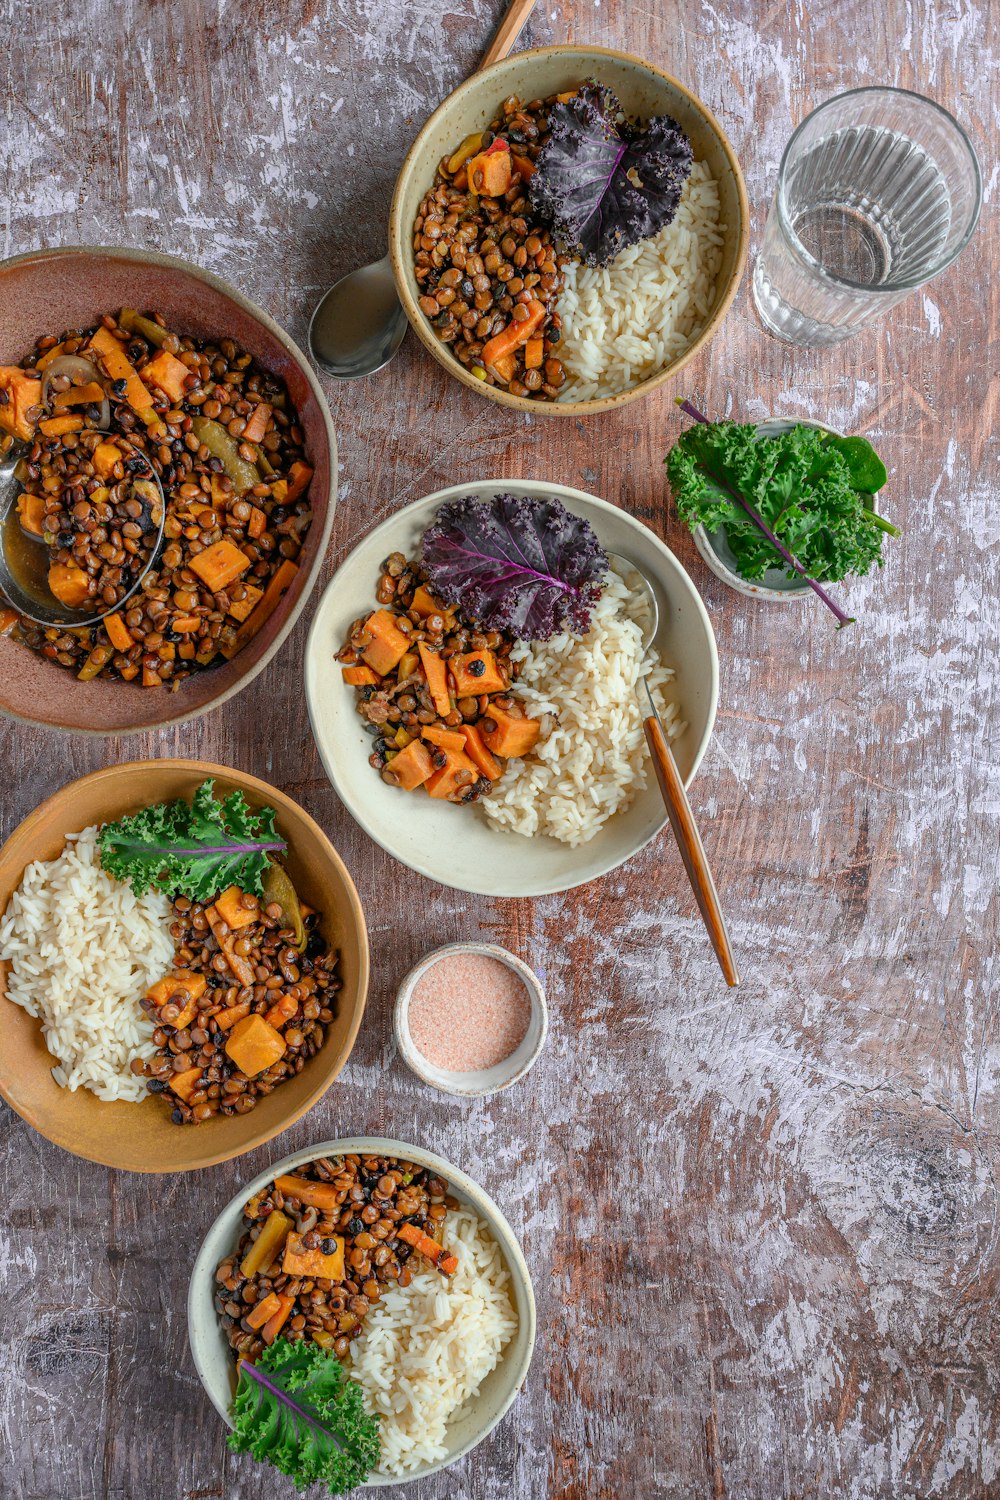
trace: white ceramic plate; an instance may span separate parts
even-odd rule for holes
[[[441,1157],[395,1139],[362,1137],[322,1142],[284,1158],[246,1184],[220,1213],[203,1240],[192,1273],[188,1296],[188,1335],[193,1358],[200,1380],[218,1413],[230,1428],[235,1364],[214,1307],[215,1275],[217,1264],[235,1249],[241,1231],[243,1207],[249,1198],[280,1174],[291,1172],[317,1158],[351,1154],[392,1156],[429,1168],[447,1180],[450,1193],[484,1219],[498,1244],[511,1277],[510,1288],[519,1326],[493,1371],[454,1417],[447,1430],[447,1456],[402,1478],[375,1471],[366,1483],[370,1487],[397,1485],[421,1479],[451,1465],[483,1441],[511,1406],[527,1376],[535,1342],[536,1310],[530,1275],[515,1234],[495,1202],[471,1179]]]
[[[394,550],[415,556],[423,533],[442,503],[468,495],[487,500],[501,490],[557,500],[592,524],[603,547],[636,563],[657,592],[660,620],[656,644],[663,660],[677,671],[664,696],[677,701],[686,729],[672,744],[685,785],[690,783],[705,752],[714,722],[718,696],[718,657],[711,622],[695,586],[671,550],[642,523],[604,500],[562,485],[501,478],[453,486],[412,503],[376,528],[352,551],[326,588],[312,625],[305,653],[305,684],[311,724],[324,766],[342,802],[360,825],[384,849],[415,871],[456,889],[499,897],[538,896],[569,889],[613,870],[642,848],[666,823],[666,814],[651,767],[646,789],[588,843],[575,848],[548,837],[531,838],[490,828],[481,812],[386,786],[368,763],[372,740],[355,708],[354,690],[342,682],[340,665],[333,659],[354,620],[373,610],[381,562]]]

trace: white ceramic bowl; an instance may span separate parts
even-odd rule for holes
[[[247,1200],[281,1173],[291,1172],[317,1158],[353,1154],[394,1156],[433,1170],[448,1182],[450,1192],[484,1219],[498,1244],[511,1278],[511,1292],[518,1318],[518,1328],[497,1366],[481,1385],[478,1395],[467,1401],[447,1429],[447,1457],[414,1471],[403,1479],[375,1471],[366,1483],[371,1488],[417,1481],[452,1464],[476,1447],[493,1429],[512,1404],[527,1376],[535,1342],[536,1312],[530,1275],[515,1234],[497,1205],[475,1182],[446,1160],[421,1148],[390,1138],[362,1137],[322,1142],[284,1158],[246,1184],[217,1217],[202,1242],[191,1276],[187,1305],[189,1341],[196,1369],[210,1400],[226,1424],[232,1427],[231,1406],[235,1388],[235,1362],[214,1308],[215,1274],[217,1264],[235,1249],[241,1231],[243,1208]]]
[[[724,527],[710,534],[702,524],[692,533],[695,546],[714,575],[742,595],[778,603],[801,602],[815,597],[814,591],[800,578],[789,579],[783,567],[768,568],[759,580],[746,580],[736,569],[736,561],[728,542]],[[774,436],[787,431],[797,425],[813,427],[839,437],[846,436],[840,430],[818,421],[806,419],[793,420],[780,418],[771,418],[757,426],[758,436]]]
[[[667,815],[652,771],[644,791],[589,842],[576,848],[547,837],[530,838],[490,828],[479,811],[401,792],[384,784],[367,762],[372,745],[333,655],[343,644],[352,621],[373,610],[381,562],[395,549],[413,557],[424,531],[443,502],[470,495],[486,500],[502,490],[558,500],[591,523],[604,549],[627,557],[643,571],[657,593],[660,624],[655,644],[663,660],[677,671],[664,696],[677,701],[687,729],[671,743],[685,785],[689,785],[705,752],[714,722],[718,696],[718,658],[712,625],[696,588],[675,555],[650,529],[618,507],[568,486],[508,478],[458,484],[414,502],[374,529],[349,555],[325,590],[313,622],[305,653],[305,684],[312,729],[327,772],[343,804],[369,836],[408,867],[451,888],[501,897],[534,897],[569,889],[609,872],[634,855],[665,826]]]
[[[528,965],[504,948],[491,944],[457,942],[436,948],[410,970],[399,987],[394,1010],[394,1034],[401,1057],[415,1075],[434,1088],[462,1097],[476,1097],[495,1093],[510,1086],[525,1076],[542,1051],[548,1032],[548,1011],[543,988],[536,974]],[[409,1006],[415,987],[424,974],[440,960],[454,954],[491,957],[509,967],[524,984],[531,1002],[531,1014],[526,1034],[517,1048],[503,1061],[489,1069],[461,1072],[445,1070],[430,1062],[414,1043],[409,1026]]]

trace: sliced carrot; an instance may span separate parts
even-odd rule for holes
[[[380,680],[377,674],[367,665],[355,665],[342,668],[342,677],[346,684],[356,686],[372,686],[377,684]]]
[[[536,169],[535,165],[529,158],[512,153],[512,161],[514,172],[521,177],[523,181],[527,181],[534,173]]]
[[[110,642],[119,652],[128,652],[135,643],[120,615],[114,613],[104,617],[103,623]]]
[[[258,539],[266,529],[267,518],[265,512],[257,507],[252,507],[247,526],[248,536],[252,539]]]
[[[269,1345],[274,1341],[287,1319],[296,1300],[292,1295],[279,1294],[280,1309],[268,1321],[264,1326],[262,1332],[263,1341]]]
[[[108,329],[101,326],[91,339],[87,349],[98,352],[108,377],[115,386],[124,380],[125,384],[121,393],[134,409],[144,414],[152,408],[152,395],[140,378],[135,368],[126,356],[122,343],[114,337]]]
[[[47,351],[35,361],[34,368],[38,371],[43,373],[47,366],[64,353],[65,345],[62,343],[58,343]]]
[[[288,486],[284,501],[287,505],[292,502],[305,492],[313,476],[313,469],[303,462],[297,461],[290,469],[287,482]]]
[[[453,750],[460,754],[465,752],[466,745],[465,738],[460,729],[453,730],[439,725],[421,726],[421,733],[423,738],[441,748]]]
[[[503,775],[503,767],[486,745],[478,726],[466,724],[461,729],[466,742],[466,753],[484,775],[494,782]]]
[[[422,642],[418,642],[418,650],[433,702],[438,714],[445,718],[451,711],[451,702],[447,684],[447,671],[445,662],[438,654],[431,650]]]
[[[259,1329],[275,1314],[281,1310],[281,1299],[276,1293],[270,1293],[259,1301],[246,1316],[246,1324],[253,1329]]]
[[[265,402],[260,402],[254,409],[241,435],[241,441],[259,443],[265,435],[272,412],[271,406]]]
[[[185,634],[196,633],[201,623],[198,617],[190,615],[183,615],[174,618],[170,622],[171,628],[179,634]]]
[[[95,382],[89,382],[83,385],[69,388],[55,395],[52,404],[54,409],[62,409],[78,405],[101,404],[105,398],[105,392],[102,386]]]
[[[139,669],[138,665],[130,664],[119,669],[121,677],[126,681],[133,681],[139,674]]]
[[[324,1212],[331,1212],[338,1207],[337,1198],[337,1191],[331,1183],[324,1183],[290,1174],[285,1174],[275,1178],[275,1187],[287,1198],[294,1198],[309,1206],[313,1206]]]
[[[83,417],[71,415],[63,415],[45,419],[39,422],[38,427],[39,432],[48,437],[58,437],[82,430],[85,424]]]
[[[484,366],[488,369],[492,366],[496,367],[496,361],[512,354],[530,339],[535,330],[543,321],[546,315],[545,306],[537,301],[527,302],[528,317],[519,322],[512,319],[505,329],[490,339],[483,347],[481,358]]]
[[[529,339],[525,346],[525,369],[531,369],[540,368],[543,362],[544,339],[536,336]]]
[[[248,644],[276,610],[282,599],[295,580],[299,566],[285,559],[270,580],[260,600],[248,618],[237,631],[232,641],[222,648],[222,655],[227,659],[231,659]]]
[[[443,1247],[415,1225],[403,1222],[397,1229],[397,1237],[410,1245],[441,1269],[444,1269],[443,1262],[447,1260],[451,1265],[451,1271],[457,1267],[457,1258],[446,1253]]]
[[[255,981],[255,972],[249,962],[235,951],[235,939],[230,932],[223,932],[224,921],[214,904],[205,908],[205,915],[218,944],[226,959],[230,969],[242,986],[252,985]]]
[[[216,1014],[213,1018],[218,1028],[224,1032],[228,1031],[240,1020],[249,1014],[251,1002],[248,1001],[231,1007]]]
[[[269,1025],[279,1030],[289,1022],[296,1014],[298,1010],[298,1001],[289,995],[281,995],[265,1014],[264,1018]]]

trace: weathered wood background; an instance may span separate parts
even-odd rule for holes
[[[718,635],[723,680],[718,729],[694,791],[746,979],[736,998],[725,992],[667,839],[615,875],[565,898],[504,903],[457,896],[408,873],[369,843],[338,805],[313,750],[299,684],[308,612],[279,658],[240,700],[179,731],[98,743],[2,725],[3,834],[66,779],[115,759],[182,754],[228,762],[269,778],[304,802],[344,853],[369,911],[375,965],[368,1020],[342,1080],[308,1118],[254,1158],[181,1179],[124,1177],[60,1154],[8,1112],[3,1115],[2,1493],[14,1500],[244,1500],[285,1491],[248,1461],[233,1459],[187,1355],[184,1308],[188,1271],[202,1232],[239,1183],[279,1154],[323,1137],[375,1130],[422,1142],[464,1164],[501,1201],[522,1238],[539,1297],[540,1339],[527,1390],[494,1436],[458,1468],[408,1493],[475,1500],[969,1496],[998,1494],[997,1233],[998,516],[995,460],[995,217],[986,219],[960,264],[861,338],[830,352],[793,352],[760,333],[744,286],[723,330],[682,384],[715,414],[816,416],[874,437],[891,465],[886,510],[906,528],[880,575],[849,590],[859,623],[840,635],[820,606],[769,608],[741,600],[709,575],[668,507],[660,461],[679,424],[669,392],[586,424],[515,421],[451,383],[411,336],[393,366],[370,384],[329,390],[341,442],[342,488],[329,569],[390,510],[450,481],[490,475],[559,478],[622,503],[665,535],[704,592]],[[260,0],[253,6],[180,0],[87,0],[71,5],[0,2],[0,244],[5,254],[75,242],[136,244],[182,254],[236,280],[302,340],[317,294],[346,269],[382,254],[390,189],[408,143],[429,110],[472,69],[499,16],[499,0]],[[836,90],[875,80],[917,88],[958,110],[982,150],[988,194],[995,197],[997,11],[965,0],[858,0],[838,5],[542,0],[525,40],[598,42],[643,54],[692,85],[724,121],[744,165],[758,233],[786,136],[809,107]],[[548,1051],[526,1085],[485,1104],[450,1103],[421,1089],[393,1055],[389,1010],[397,979],[432,942],[481,933],[509,944],[546,973],[554,1019]]]

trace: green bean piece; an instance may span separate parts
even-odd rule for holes
[[[118,318],[119,326],[127,331],[139,334],[142,338],[158,347],[162,347],[164,341],[169,335],[169,330],[139,314],[137,310],[129,308],[123,308]]]
[[[232,481],[237,495],[241,496],[260,481],[260,474],[257,468],[240,457],[238,450],[238,444],[223,426],[212,419],[199,416],[192,420],[192,430],[200,443],[208,448],[211,455],[221,460],[225,472]]]

